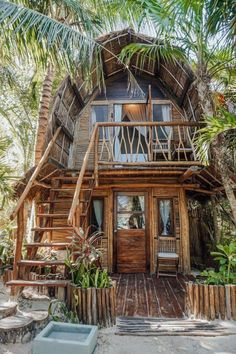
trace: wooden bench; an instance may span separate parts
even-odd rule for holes
[[[179,257],[176,250],[176,239],[173,237],[159,237],[158,242],[157,264],[157,277],[164,276],[172,276],[177,277],[178,267],[179,261]]]

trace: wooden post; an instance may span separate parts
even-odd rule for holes
[[[220,286],[216,285],[214,287],[214,292],[215,308],[215,314],[216,318],[219,318],[220,309],[219,298],[219,287]]]
[[[99,146],[99,127],[96,131],[95,139],[94,150],[94,173],[95,183],[95,187],[97,187],[99,183],[98,178],[98,158],[99,150],[98,152]]]
[[[225,285],[225,291],[226,307],[226,311],[227,319],[230,320],[231,318],[231,301],[230,290],[231,286],[229,285]]]
[[[215,319],[215,306],[214,291],[214,287],[213,285],[209,285],[209,295],[210,311],[210,319],[213,320]]]
[[[204,287],[204,317],[209,320],[210,316],[209,315],[209,289],[208,285],[205,284]]]
[[[16,245],[14,258],[13,273],[14,279],[17,279],[18,277],[18,263],[21,259],[22,253],[22,248],[25,230],[24,213],[24,203],[20,208],[17,213],[17,228]]]
[[[220,317],[223,321],[225,318],[225,287],[223,286],[219,286],[219,305]]]
[[[199,317],[199,286],[198,284],[194,284],[193,286],[194,296],[194,317],[197,318]]]
[[[188,274],[189,273],[191,269],[190,262],[190,255],[189,234],[189,220],[187,207],[186,200],[185,190],[182,188],[180,188],[179,193],[179,199],[180,219],[181,236],[182,256],[183,272]]]
[[[231,285],[231,300],[232,316],[233,320],[236,320],[236,285]]]

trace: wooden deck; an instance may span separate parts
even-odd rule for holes
[[[144,273],[137,273],[135,274],[116,274],[111,277],[117,281],[117,290],[116,294],[117,308],[117,316],[136,316],[149,317],[172,318],[184,318],[185,300],[185,281],[187,278],[182,275],[178,275],[178,279],[168,277],[168,278],[161,277],[157,280],[156,276]]]

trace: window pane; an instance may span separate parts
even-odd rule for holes
[[[119,213],[121,211],[126,212],[143,212],[144,210],[144,196],[118,196],[117,199],[117,207]]]
[[[144,229],[145,227],[145,218],[143,214],[134,214],[130,213],[120,214],[118,212],[117,217],[117,229]]]
[[[166,236],[173,235],[172,220],[172,201],[170,200],[160,200],[159,203],[160,221],[160,235],[162,236]]]
[[[91,208],[91,217],[90,221],[91,229],[91,233],[97,231],[103,231],[103,220],[104,210],[103,212],[104,206],[104,200],[102,199],[92,199]]]
[[[154,104],[153,107],[153,121],[156,122],[167,122],[171,121],[171,106],[168,104]],[[162,126],[157,128],[158,139],[165,140],[167,140],[169,135],[171,131],[171,127],[166,126]],[[156,134],[154,129],[153,138],[156,139]]]
[[[93,106],[92,107],[92,125],[93,125],[97,122],[107,122],[108,120],[108,106],[106,105],[95,105]],[[103,136],[103,132],[101,127],[99,130],[99,137],[101,140]],[[109,128],[106,128],[106,133],[105,131],[106,138],[108,137],[108,133],[107,129]]]

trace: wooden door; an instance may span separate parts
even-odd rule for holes
[[[121,193],[117,193],[115,199],[116,204],[115,207],[115,225],[116,271],[120,273],[127,273],[146,272],[146,261],[147,257],[146,250],[147,249],[146,244],[146,201],[145,193],[123,192]]]

